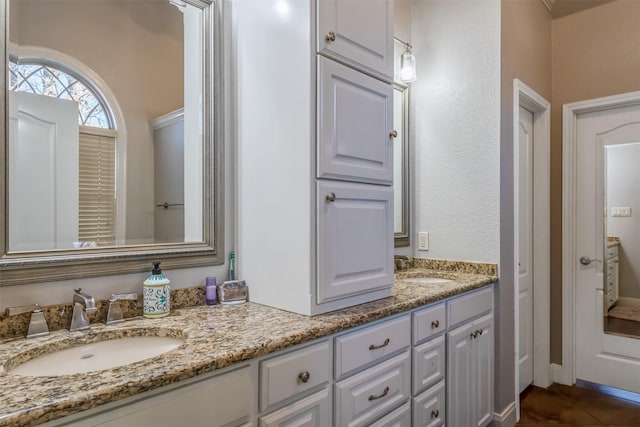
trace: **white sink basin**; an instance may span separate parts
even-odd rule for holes
[[[442,284],[452,282],[453,280],[441,278],[423,277],[421,278],[412,278],[404,279],[404,281],[409,283],[416,284]]]
[[[52,376],[76,374],[109,369],[145,360],[175,349],[183,343],[183,339],[172,337],[148,336],[139,336],[135,337],[127,337],[100,341],[75,347],[67,348],[29,360],[8,371],[9,375],[30,376]]]

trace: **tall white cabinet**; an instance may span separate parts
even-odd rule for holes
[[[392,0],[374,0],[363,2],[328,0],[284,2],[276,0],[238,0],[233,2],[233,47],[236,73],[237,147],[238,271],[249,286],[252,301],[307,315],[314,315],[389,296],[393,280],[393,192],[392,188],[393,140],[393,54]]]

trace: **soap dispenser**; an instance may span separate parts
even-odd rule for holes
[[[168,316],[170,312],[170,282],[162,273],[160,266],[160,262],[153,262],[153,269],[151,275],[143,282],[143,316],[149,318],[156,318]]]

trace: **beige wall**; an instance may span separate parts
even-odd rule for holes
[[[551,15],[540,0],[503,0],[501,10],[502,31],[501,40],[501,146],[500,154],[501,184],[500,289],[496,325],[497,355],[495,364],[497,373],[502,372],[502,378],[496,378],[504,383],[503,390],[509,390],[508,381],[513,385],[513,373],[515,369],[515,361],[513,356],[515,327],[513,307],[514,299],[514,252],[513,248],[514,236],[513,209],[514,204],[513,183],[514,178],[513,101],[513,79],[518,78],[546,99],[551,100]],[[506,395],[501,397],[504,403],[511,402]]]
[[[552,304],[551,309],[552,335],[551,350],[552,362],[561,364],[562,284],[562,137],[562,104],[640,90],[640,0],[620,0],[594,8],[554,20],[552,24],[552,88],[551,191],[551,292]]]
[[[150,0],[129,1],[117,0],[89,1],[67,0],[48,1],[34,0],[12,0],[10,4],[11,14],[10,29],[11,41],[19,44],[51,48],[76,58],[97,73],[107,84],[115,95],[125,117],[127,140],[126,158],[127,200],[127,243],[146,242],[152,241],[154,232],[153,167],[153,146],[148,121],[183,106],[183,29],[181,12],[166,1]]]

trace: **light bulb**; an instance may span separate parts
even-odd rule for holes
[[[415,81],[417,78],[416,71],[416,67],[415,56],[408,50],[401,54],[401,63],[399,75],[399,79],[403,82],[408,83]]]

